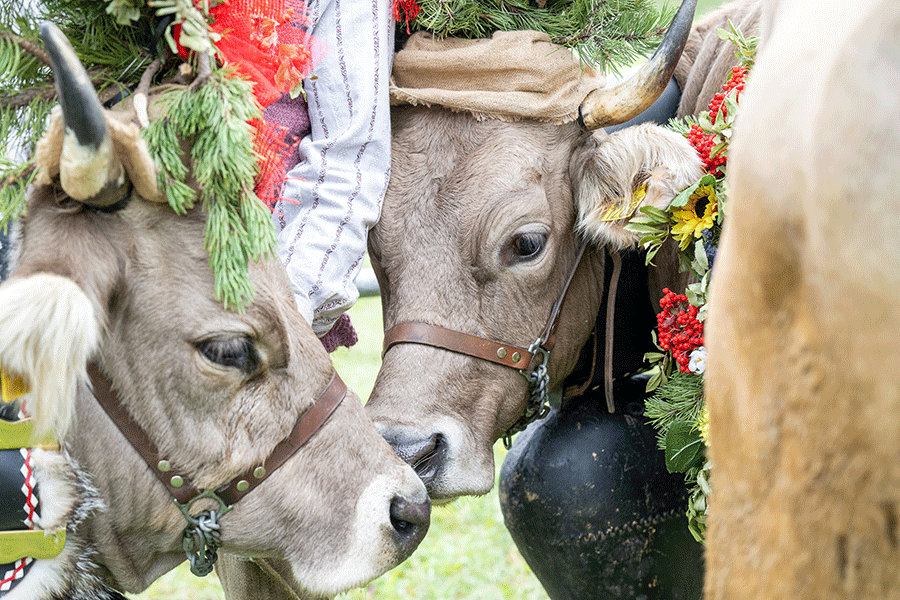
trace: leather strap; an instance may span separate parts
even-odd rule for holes
[[[278,443],[262,465],[263,471],[260,477],[255,477],[258,467],[249,469],[234,479],[230,483],[219,495],[228,505],[232,505],[258,486],[266,478],[296,453],[324,424],[346,395],[347,388],[335,370],[329,383],[311,407],[302,414],[288,436]],[[242,490],[238,489],[242,480],[248,482],[249,488]]]
[[[193,486],[188,478],[170,470],[161,470],[162,458],[157,447],[142,428],[136,423],[128,411],[119,403],[118,398],[110,383],[94,363],[89,363],[87,367],[88,375],[91,381],[95,398],[126,439],[137,452],[171,495],[180,503],[184,504],[201,493]],[[177,477],[181,477],[182,485],[173,485],[173,480]]]
[[[533,370],[540,364],[541,357],[523,348],[508,344],[500,343],[477,336],[421,322],[404,322],[393,326],[385,332],[382,357],[393,346],[399,343],[415,343],[433,346],[478,358],[516,369]],[[551,309],[548,319],[539,339],[539,346],[548,352],[554,347],[560,312],[570,286],[588,244],[582,242],[577,252],[576,259],[560,294]]]
[[[404,322],[391,327],[384,335],[383,355],[391,347],[398,343],[415,343],[428,345],[479,358],[512,368],[524,369],[532,360],[532,353],[522,348],[507,344],[503,344],[472,335],[420,322]]]
[[[614,380],[613,371],[614,332],[616,298],[619,280],[622,266],[622,259],[618,252],[610,250],[610,256],[612,260],[613,269],[609,285],[606,313],[604,364],[604,390],[608,413],[613,414],[615,410],[615,405],[613,391]]]
[[[288,436],[278,443],[261,467],[252,467],[220,488],[219,496],[229,507],[255,488],[302,447],[321,427],[345,397],[347,388],[336,372],[333,372],[331,380],[312,406],[301,414]],[[184,505],[203,493],[194,487],[189,478],[172,469],[170,464],[164,460],[155,444],[121,404],[109,381],[94,363],[89,363],[87,369],[93,388],[95,398],[106,413],[154,474],[175,500]]]
[[[545,341],[540,345],[548,352],[552,350],[555,345],[560,313],[568,292],[570,285],[579,266],[587,246],[587,242],[582,240],[576,255],[575,261],[560,294],[552,308],[543,332],[539,338]]]

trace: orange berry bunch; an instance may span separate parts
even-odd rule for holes
[[[710,156],[714,147],[718,144],[717,133],[707,134],[698,124],[692,124],[687,134],[687,139],[697,152],[703,162],[704,168],[707,172],[718,178],[724,177],[724,168],[727,161],[727,155],[723,152],[718,152],[714,156]]]
[[[704,344],[703,335],[703,323],[697,319],[699,308],[690,304],[685,294],[676,294],[665,287],[663,297],[660,301],[660,306],[663,310],[657,314],[658,332],[658,340],[660,348],[671,352],[677,363],[680,371],[689,373],[690,352]]]

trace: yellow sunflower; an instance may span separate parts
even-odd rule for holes
[[[672,216],[674,224],[671,229],[672,234],[680,243],[680,249],[685,250],[693,238],[700,238],[703,230],[712,228],[717,211],[717,198],[716,193],[712,185],[702,185],[690,197],[685,206],[677,208],[672,211]]]

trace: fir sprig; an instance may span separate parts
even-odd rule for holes
[[[602,72],[615,71],[652,51],[662,38],[674,12],[673,8],[666,7],[660,11],[653,0],[558,0],[537,3],[533,0],[417,0],[420,10],[410,29],[429,31],[440,37],[451,36],[471,38],[488,37],[495,31],[534,30],[547,33],[553,42],[571,48],[582,61]]]
[[[4,228],[24,212],[24,192],[35,174],[30,154],[44,132],[47,115],[56,103],[53,79],[37,33],[41,21],[51,20],[64,31],[99,91],[113,84],[116,89],[134,87],[153,58],[174,49],[171,24],[182,23],[181,45],[202,52],[211,51],[218,35],[208,29],[208,5],[187,0],[48,0],[30,4],[19,0],[0,0],[0,139],[3,146],[0,162],[0,227]],[[158,182],[172,208],[182,215],[199,201],[208,215],[205,243],[215,277],[215,294],[227,307],[241,311],[254,296],[248,273],[249,262],[270,256],[276,240],[269,211],[253,192],[258,158],[253,145],[254,131],[248,121],[262,117],[248,84],[215,71],[203,84],[170,93],[165,101],[169,103],[166,119],[152,123],[143,133],[160,170]],[[164,61],[158,77],[163,80],[173,78],[180,61]],[[192,142],[191,155],[183,158],[180,141]],[[163,38],[157,39],[153,32],[163,31]]]
[[[694,423],[698,421],[703,411],[705,405],[702,395],[703,378],[677,371],[668,380],[667,384],[658,388],[653,396],[648,399],[645,404],[645,416],[653,423],[658,433],[658,446],[662,449],[666,448],[665,439],[673,423],[680,422]]]
[[[33,176],[30,157],[37,142],[44,134],[47,116],[56,102],[56,94],[51,71],[38,32],[41,22],[51,21],[58,25],[68,37],[98,90],[102,91],[113,83],[118,88],[136,85],[143,70],[151,60],[152,27],[155,17],[153,10],[145,6],[143,0],[135,0],[131,3],[142,7],[139,22],[128,26],[117,23],[114,17],[106,12],[106,4],[97,0],[43,0],[39,2],[24,2],[20,0],[0,0],[0,227],[19,217],[24,209],[24,191]],[[172,65],[167,75],[173,74],[176,65]]]
[[[253,299],[253,288],[248,275],[249,262],[270,257],[275,244],[275,235],[269,211],[254,193],[254,181],[257,171],[257,155],[253,146],[253,131],[249,121],[261,115],[246,81],[226,77],[223,71],[213,73],[203,85],[168,92],[164,101],[168,104],[165,117],[154,121],[143,133],[157,164],[159,185],[174,211],[184,214],[199,200],[208,214],[205,241],[215,279],[215,294],[227,308],[241,310]],[[185,184],[187,172],[178,140],[192,140],[190,160],[196,189]]]

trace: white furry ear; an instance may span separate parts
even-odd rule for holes
[[[25,399],[25,409],[34,418],[38,436],[51,430],[62,440],[71,421],[77,384],[87,381],[86,366],[88,359],[98,349],[100,338],[100,326],[91,301],[77,284],[68,278],[46,273],[38,273],[26,277],[9,279],[0,286],[0,364],[6,372],[21,376],[31,391]]]
[[[640,207],[650,205],[664,210],[677,193],[700,178],[703,173],[701,159],[684,137],[667,128],[651,124],[643,124],[617,131],[599,142],[579,170],[575,171],[581,175],[574,181],[576,207],[578,212],[577,230],[594,244],[608,244],[617,249],[635,246],[640,239],[639,235],[625,230],[624,226]]]

